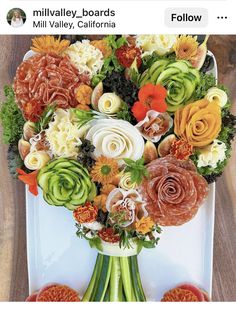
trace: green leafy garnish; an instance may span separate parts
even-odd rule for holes
[[[4,87],[4,91],[6,98],[6,99],[2,104],[2,106],[0,112],[0,118],[3,128],[3,139],[4,143],[9,144],[13,144],[18,142],[22,135],[23,127],[25,121],[20,110],[17,105],[15,101],[15,97],[13,89],[11,86],[6,86]]]
[[[56,105],[48,105],[41,116],[39,121],[35,123],[36,132],[40,132],[48,127],[48,125],[52,119],[54,113],[56,108]]]
[[[124,160],[126,164],[125,172],[130,172],[131,176],[131,180],[130,178],[131,183],[141,184],[143,177],[148,177],[148,172],[144,164],[144,159],[142,158],[136,161],[131,160],[133,159],[126,158]]]
[[[107,74],[111,73],[113,71],[120,72],[124,70],[124,68],[120,65],[118,60],[115,54],[116,49],[119,48],[125,44],[127,44],[127,42],[126,38],[122,37],[116,40],[116,36],[114,35],[110,35],[105,38],[105,39],[108,43],[108,44],[112,49],[112,53],[109,57],[105,58],[103,66],[100,72],[92,78],[92,86],[95,87],[98,83],[106,78]]]
[[[206,94],[208,90],[209,89],[216,86],[216,80],[213,74],[205,74],[201,72],[200,74],[201,74],[200,78],[200,82],[196,89],[194,93],[193,100],[194,101],[202,99]]]
[[[121,107],[120,111],[117,112],[117,118],[120,119],[127,120],[125,121],[131,122],[132,120],[132,116],[130,112],[129,107],[125,102],[123,102]]]

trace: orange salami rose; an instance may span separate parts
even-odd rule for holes
[[[188,143],[194,147],[203,147],[209,145],[218,135],[221,129],[221,110],[219,106],[213,102],[209,102],[206,98],[198,101],[191,103],[180,109],[175,112],[174,127],[175,134],[179,137],[185,139]]]
[[[93,205],[89,202],[86,202],[84,206],[79,206],[78,208],[73,211],[73,215],[76,221],[80,223],[90,223],[96,221],[98,210],[97,206]]]

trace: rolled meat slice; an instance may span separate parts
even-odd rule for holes
[[[162,226],[175,226],[184,224],[193,218],[196,214],[199,208],[205,200],[208,194],[208,185],[205,179],[197,173],[195,166],[191,160],[182,161],[175,158],[174,156],[168,155],[167,157],[156,159],[146,166],[150,177],[144,179],[139,188],[140,193],[143,195],[146,203],[146,208],[149,214],[156,223]]]

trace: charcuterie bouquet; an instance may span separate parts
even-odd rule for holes
[[[2,106],[0,115],[3,127],[3,141],[9,145],[8,158],[10,173],[26,184],[33,195],[42,194],[49,207],[66,207],[73,217],[78,237],[85,238],[98,253],[92,277],[82,300],[87,301],[146,301],[138,266],[138,255],[142,248],[155,248],[158,244],[163,226],[180,226],[193,219],[208,196],[209,184],[221,175],[230,157],[232,140],[235,133],[236,117],[230,113],[230,97],[227,89],[218,83],[215,77],[209,73],[213,64],[213,58],[207,49],[208,36],[172,35],[152,35],[118,36],[110,35],[97,40],[79,39],[75,36],[43,36],[33,38],[31,49],[17,68],[13,84],[5,87],[6,99]],[[80,299],[77,293],[65,286],[53,284],[32,295],[30,300],[39,301],[59,300],[76,301]],[[194,287],[184,285],[167,292],[163,297],[163,301],[204,301],[208,299],[205,293]]]

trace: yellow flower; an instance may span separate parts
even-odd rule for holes
[[[112,182],[113,178],[114,177],[119,173],[119,169],[117,161],[115,159],[104,157],[106,156],[99,156],[97,160],[90,173],[93,180],[94,181],[104,184],[108,184]]]
[[[142,234],[146,234],[151,231],[151,230],[154,225],[154,223],[150,217],[142,217],[140,220],[135,223],[135,227],[136,231]]]
[[[40,37],[36,37],[32,39],[32,43],[31,50],[38,53],[49,53],[60,54],[70,45],[70,41],[68,40],[61,40],[60,36],[57,40],[54,36],[42,36]]]
[[[187,35],[181,35],[177,40],[177,41],[174,46],[174,50],[176,54],[176,58],[179,59],[190,60],[194,58],[196,56],[198,47],[197,37],[196,36],[194,37]]]
[[[76,90],[75,97],[79,104],[85,105],[89,105],[91,102],[91,96],[93,91],[91,87],[87,85],[83,84],[81,84]]]

